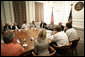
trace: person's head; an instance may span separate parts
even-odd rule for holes
[[[15,21],[14,26],[17,26],[17,23]]]
[[[46,37],[47,34],[45,29],[43,29],[39,32],[38,37],[37,39],[39,43],[47,38]]]
[[[35,24],[35,21],[32,21],[32,24]]]
[[[9,30],[8,30],[4,32],[4,36],[3,39],[5,43],[8,43],[13,42],[15,36],[13,32]]]
[[[27,21],[24,21],[24,24],[27,24]]]
[[[72,24],[70,23],[66,23],[66,29],[68,29],[72,28]]]
[[[6,26],[9,26],[9,23],[6,23]]]
[[[56,26],[55,30],[56,32],[60,32],[61,31],[61,27],[60,26]]]
[[[62,22],[59,22],[58,25],[61,26],[62,24]]]

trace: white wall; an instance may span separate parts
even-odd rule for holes
[[[77,28],[81,27],[79,28],[84,28],[84,7],[81,11],[77,11],[74,9],[74,5],[79,1],[45,1],[44,4],[44,21],[48,24],[50,24],[52,11],[52,5],[53,5],[54,9],[53,8],[54,21],[55,19],[54,24],[58,24],[58,22],[62,22],[64,26],[68,21],[68,20],[71,8],[71,2],[73,4],[72,11],[72,15],[73,19],[72,17],[73,23],[73,27],[79,27]],[[84,2],[84,1],[83,0],[83,2]],[[53,4],[52,4],[52,3],[53,3]]]
[[[26,13],[27,17],[26,15],[28,24],[32,22],[34,19],[35,21],[35,6],[34,1],[26,1]]]
[[[73,13],[72,11],[73,15],[72,13],[73,17],[73,27],[81,28],[84,29],[84,6],[83,9],[80,11],[76,11],[74,8],[75,4],[80,1],[72,1],[73,5]],[[83,0],[82,2],[84,2]]]
[[[64,26],[68,21],[68,17],[71,9],[70,3],[71,5],[71,1],[47,1],[45,2],[44,3],[44,21],[48,24],[50,24],[51,20],[52,10],[52,5],[53,7],[53,12],[54,20],[54,24],[59,24],[57,23],[62,22]]]
[[[74,8],[76,3],[80,1],[72,1],[73,7],[72,13],[73,19],[73,26],[76,30],[77,28],[78,35],[80,38],[81,42],[84,42],[84,7],[82,10],[78,11],[77,12]],[[83,0],[82,2],[84,2]]]
[[[2,25],[3,27],[7,21],[10,25],[13,25],[14,21],[14,17],[13,8],[12,1],[1,1],[1,17],[2,21],[1,19]]]

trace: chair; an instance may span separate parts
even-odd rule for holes
[[[32,50],[24,52],[21,54],[19,55],[22,56],[32,56],[31,52],[34,50],[32,48]]]
[[[71,52],[72,50],[72,56],[73,54],[74,49],[75,51],[77,56],[77,46],[80,39],[80,37],[78,37],[78,39],[72,41],[71,40],[72,44],[70,48]]]
[[[66,56],[67,51],[69,50],[72,44],[72,42],[69,42],[69,45],[67,45],[59,47],[58,46],[54,44],[52,45],[56,50],[56,55],[59,56]],[[58,51],[60,52],[57,52]]]
[[[50,54],[46,55],[40,55],[43,56],[54,56],[56,52],[56,50],[53,50],[55,49],[50,46],[49,50]],[[32,52],[33,57],[34,56],[39,56],[35,54],[35,52]]]

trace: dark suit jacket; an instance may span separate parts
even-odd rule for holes
[[[4,28],[4,31],[6,31],[8,26],[8,29],[9,29],[11,30],[11,26],[9,26],[11,25],[7,26],[5,24]]]
[[[43,28],[46,28],[47,26],[47,24],[46,23],[42,24],[41,22],[40,27],[41,28],[43,24]]]
[[[62,24],[61,28],[62,32],[64,30],[64,26]]]
[[[12,30],[15,30],[17,28],[14,26],[12,26]],[[17,26],[18,29],[21,29],[19,28],[21,27]]]

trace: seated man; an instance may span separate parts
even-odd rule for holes
[[[12,27],[12,30],[19,29],[21,28],[17,25],[16,21]]]
[[[46,22],[45,24],[43,20],[42,19],[40,26],[40,28],[46,28],[47,26]]]
[[[60,21],[58,24],[59,27],[60,25],[62,32],[64,29],[64,27]]]
[[[21,28],[24,29],[28,29],[29,27],[26,20],[25,22],[24,20],[24,23]]]
[[[7,24],[4,26],[4,31],[9,30],[10,29],[11,31],[11,25],[10,27],[9,23],[5,23]]]
[[[50,45],[54,44],[58,46],[59,47],[66,46],[64,45],[69,45],[69,41],[67,36],[65,32],[63,31],[61,31],[61,27],[58,26],[54,29],[56,30],[51,33],[54,35],[51,36],[52,42]],[[64,50],[57,48],[56,48],[56,52],[59,53],[61,53],[62,55],[63,51]]]
[[[61,32],[61,28],[58,26],[56,27],[54,32],[52,32],[53,35],[51,37],[53,42],[56,42],[57,46],[60,47],[66,45],[70,44],[69,43],[68,38],[66,34],[66,32],[65,34],[62,30]]]
[[[78,39],[78,35],[76,30],[73,28],[72,29],[72,25],[70,23],[66,23],[66,33],[70,42],[71,41]]]
[[[31,28],[36,28],[36,26],[35,21],[32,21]]]
[[[6,31],[4,34],[4,35],[3,39],[5,44],[2,44],[1,47],[1,56],[18,56],[24,52],[26,50],[19,44],[15,43],[15,37],[14,33],[9,30],[10,31]]]

